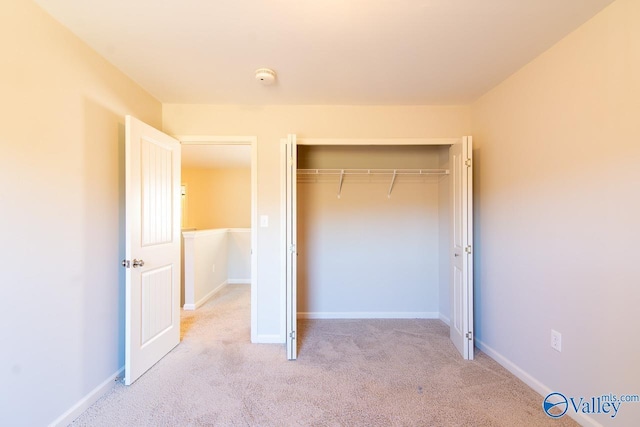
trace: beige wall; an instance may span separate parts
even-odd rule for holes
[[[638,365],[640,345],[635,336],[640,298],[640,278],[634,261],[640,239],[640,27],[640,1],[619,0],[476,102],[472,110],[475,169],[476,233],[476,327],[478,340],[497,357],[537,381],[538,391],[553,390],[573,396],[589,397],[606,393],[639,393],[640,376]],[[625,404],[615,420],[615,425],[632,425],[640,419],[640,404]],[[562,332],[562,354],[550,349],[550,329]],[[603,424],[612,422],[608,416],[594,417]]]
[[[0,407],[0,425],[48,425],[122,367],[124,359],[124,290],[120,269],[123,200],[122,159],[124,114],[132,114],[157,127],[161,126],[161,104],[84,44],[30,1],[4,0],[0,3],[0,144],[0,221],[3,304],[0,332],[3,342],[0,358]]]
[[[237,106],[164,104],[163,109],[163,131],[176,135],[248,135],[257,136],[258,146],[257,162],[258,180],[258,214],[269,216],[269,228],[258,227],[258,324],[257,339],[263,341],[284,342],[284,281],[281,275],[281,257],[283,253],[280,225],[281,211],[281,163],[283,159],[280,140],[289,133],[296,133],[299,137],[316,138],[368,138],[459,137],[470,132],[470,107],[451,106],[311,106],[307,105],[279,106]]]
[[[251,168],[229,169],[198,169],[184,168],[182,172],[182,184],[187,186],[187,194],[186,198],[187,208],[186,223],[183,228],[195,228],[200,230],[218,228],[251,228]]]

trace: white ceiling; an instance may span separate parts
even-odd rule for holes
[[[34,0],[52,15],[163,103],[256,104],[468,104],[513,73],[597,13],[613,0]],[[264,88],[254,80],[254,70],[260,67],[270,67],[278,73],[277,85]]]
[[[205,169],[228,168],[251,168],[251,145],[196,145],[182,144],[181,151],[181,159],[182,167]]]

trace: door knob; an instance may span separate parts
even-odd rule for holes
[[[142,259],[138,260],[139,259],[134,259],[132,263],[132,266],[133,268],[142,267],[144,266],[144,261]]]

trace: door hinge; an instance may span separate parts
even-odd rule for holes
[[[122,260],[121,265],[125,268],[130,268],[130,261],[128,260]]]
[[[293,331],[289,333],[289,337],[293,340],[297,339],[296,338],[296,333],[297,332]]]
[[[465,335],[466,338],[471,341],[473,340],[473,333],[471,330],[469,333],[468,331]]]
[[[296,251],[296,248],[295,244],[293,244],[289,246],[289,251],[292,252],[292,253]]]
[[[467,167],[471,167],[472,163],[471,159],[467,159],[465,160],[465,164]]]
[[[289,157],[288,160],[288,165],[291,166],[293,165],[293,157]]]
[[[465,252],[469,254],[473,253],[472,252],[471,246],[466,246],[465,248]]]

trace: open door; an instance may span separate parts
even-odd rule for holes
[[[126,269],[125,373],[125,384],[130,385],[179,343],[180,335],[180,222],[181,197],[180,174],[180,142],[132,117],[126,116],[125,167],[126,205],[125,212],[125,259],[122,264]]]
[[[463,357],[470,360],[474,358],[473,311],[473,275],[472,234],[473,230],[472,213],[472,137],[462,137],[461,143],[453,144],[450,149],[452,201],[452,249],[451,262],[452,268],[450,280],[450,337],[456,347]]]
[[[286,239],[285,249],[286,289],[286,335],[287,357],[290,361],[297,359],[297,300],[297,252],[296,248],[297,240],[297,207],[296,192],[297,154],[296,135],[288,135],[287,139],[285,142],[286,147],[285,154],[286,168],[285,177],[286,197],[285,217]]]

